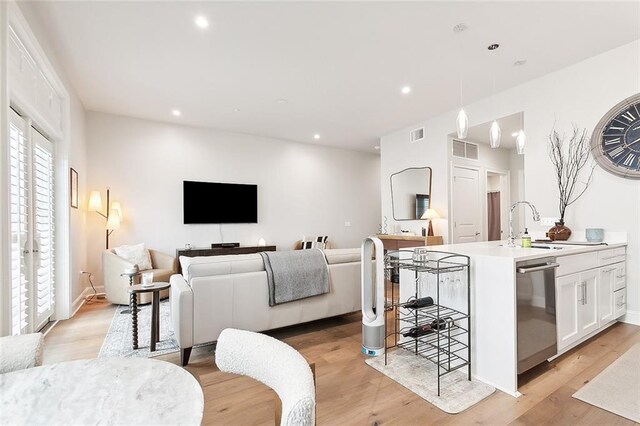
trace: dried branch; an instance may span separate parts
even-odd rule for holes
[[[565,213],[568,206],[576,202],[585,192],[592,180],[593,174],[595,167],[595,163],[592,163],[589,167],[587,180],[580,181],[581,172],[587,165],[590,155],[590,148],[586,129],[580,131],[574,124],[572,134],[565,150],[565,136],[559,134],[554,128],[548,136],[549,142],[548,153],[556,172],[556,176],[559,192],[559,206],[560,220],[564,221]]]

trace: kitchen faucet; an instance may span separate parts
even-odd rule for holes
[[[520,204],[525,204],[529,206],[532,210],[533,216],[534,221],[540,221],[540,216],[535,206],[527,201],[516,201],[511,207],[509,213],[509,234],[507,242],[508,247],[515,247],[515,236],[513,232],[512,220],[513,218],[513,210]]]

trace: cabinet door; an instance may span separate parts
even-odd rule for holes
[[[580,336],[579,321],[578,315],[579,313],[578,308],[582,298],[582,293],[579,274],[571,274],[556,279],[556,304],[557,326],[557,339],[558,351],[578,340]]]
[[[578,305],[579,331],[580,338],[598,329],[598,311],[597,292],[599,277],[599,270],[592,270],[590,271],[582,272],[580,275],[580,285],[583,287],[582,292],[582,303]]]
[[[599,327],[603,326],[613,319],[613,298],[614,286],[616,279],[616,266],[608,266],[606,267],[600,268],[600,275],[598,285],[598,305]]]
[[[622,316],[626,313],[626,288],[621,288],[623,289],[617,290],[614,294],[614,316],[616,319]]]

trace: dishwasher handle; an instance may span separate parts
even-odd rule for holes
[[[549,269],[558,268],[560,265],[557,263],[550,263],[542,265],[529,267],[517,268],[517,272],[520,274],[524,274],[534,272],[541,271]]]

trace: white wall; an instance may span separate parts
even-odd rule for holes
[[[484,99],[465,107],[472,126],[494,119],[491,110],[497,118],[524,110],[527,138],[524,178],[524,198],[534,203],[542,216],[558,217],[557,188],[552,166],[547,154],[547,136],[555,124],[557,129],[569,133],[572,123],[592,130],[603,115],[618,102],[640,91],[640,40],[631,43],[500,93],[492,99]],[[628,233],[628,315],[626,319],[640,323],[640,250],[640,181],[623,179],[612,175],[596,166],[593,182],[583,197],[568,208],[565,221],[581,238],[586,227],[603,227],[607,231],[623,231]],[[385,182],[390,174],[413,163],[434,168],[433,190],[436,207],[446,210],[447,178],[447,135],[455,131],[456,110],[447,113],[381,138],[381,172],[382,214],[390,217],[389,186]],[[408,132],[419,125],[426,127],[427,138],[423,143],[409,144]],[[549,227],[527,222],[531,232],[541,234]],[[435,223],[441,236],[446,234],[446,218]]]
[[[213,242],[239,242],[244,245],[255,245],[260,237],[282,249],[290,249],[303,235],[328,235],[333,248],[358,247],[365,236],[377,232],[380,218],[379,172],[379,155],[206,129],[167,124],[89,111],[87,115],[88,159],[90,165],[89,188],[103,191],[110,186],[112,199],[122,202],[123,224],[111,237],[111,246],[143,242],[149,246],[173,255],[188,242],[194,247],[207,247]],[[182,214],[182,180],[258,184],[258,224],[184,225]],[[100,269],[100,254],[104,247],[104,219],[92,212],[89,217],[89,261],[91,270],[98,273]],[[345,227],[345,221],[351,222],[351,227]]]
[[[72,314],[82,300],[82,294],[87,285],[86,279],[78,271],[87,269],[86,218],[85,198],[86,190],[86,181],[88,170],[86,161],[85,112],[83,105],[77,96],[63,67],[59,61],[54,47],[50,44],[46,29],[39,18],[37,10],[37,4],[32,2],[16,2],[56,73],[64,85],[70,97],[69,126],[68,166],[74,168],[78,173],[79,201],[79,209],[70,208],[70,233],[69,237],[70,251],[70,274],[71,286],[70,301],[75,302],[71,309]],[[68,179],[58,184],[60,185],[68,185]]]

